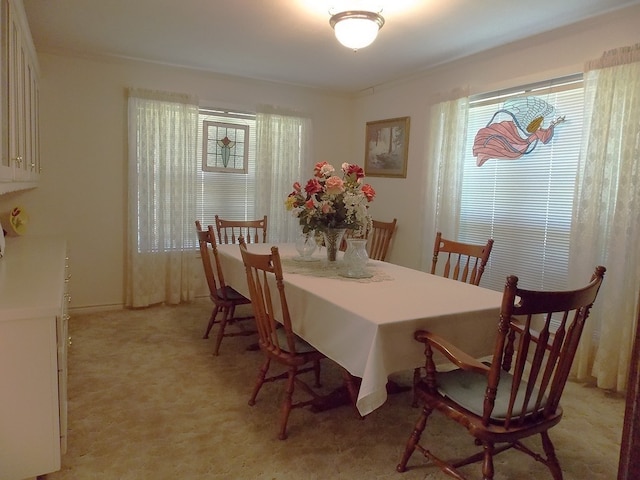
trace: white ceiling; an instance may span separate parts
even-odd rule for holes
[[[344,4],[344,0],[23,0],[37,51],[42,52],[125,57],[199,69],[226,74],[341,91],[354,92],[417,73],[433,66],[633,4],[639,4],[640,0],[499,0],[375,0],[383,9],[382,13],[386,21],[376,41],[369,47],[353,52],[338,43],[329,24],[329,9]],[[372,2],[367,0],[345,0],[351,2]]]

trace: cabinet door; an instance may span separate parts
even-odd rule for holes
[[[10,160],[8,143],[9,141],[8,131],[9,119],[9,111],[8,102],[9,98],[8,89],[8,32],[9,28],[8,11],[8,0],[0,0],[0,92],[2,92],[0,102],[0,182],[13,181],[13,168]]]
[[[12,321],[0,321],[0,426],[0,477],[4,480],[19,480],[50,472],[59,470],[61,465],[60,448],[59,413],[57,377],[56,333],[55,318],[35,318]]]
[[[68,323],[70,317],[68,313],[68,306],[71,300],[71,296],[69,290],[69,283],[71,276],[69,272],[68,256],[65,259],[64,300],[63,298],[62,314],[57,320],[58,371],[59,420],[60,430],[60,446],[61,454],[66,453],[67,449],[68,416],[67,395],[68,371],[67,363],[68,349],[71,344],[71,340],[69,333]]]
[[[25,119],[25,74],[26,62],[21,25],[14,8],[9,9],[9,54],[8,58],[9,72],[9,156],[14,168],[14,181],[27,181],[27,177],[25,165],[26,126]]]
[[[40,168],[39,161],[38,88],[36,55],[31,40],[30,33],[23,10],[19,7],[19,3],[13,0],[1,0],[7,3],[7,29],[6,50],[7,90],[8,94],[7,105],[8,110],[6,131],[7,141],[7,154],[8,160],[3,160],[3,166],[13,168],[13,180],[17,182],[32,182],[37,180]]]
[[[29,124],[28,129],[29,137],[29,162],[28,166],[30,173],[30,181],[37,181],[40,173],[40,139],[39,116],[39,86],[36,68],[33,63],[29,63],[29,69],[30,87],[29,102],[27,107],[29,112]]]

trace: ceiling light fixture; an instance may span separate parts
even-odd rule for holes
[[[378,32],[385,22],[384,18],[378,13],[369,11],[359,10],[354,10],[333,14],[330,19],[330,25],[334,29],[336,37],[341,44],[356,51],[369,45],[376,39]]]

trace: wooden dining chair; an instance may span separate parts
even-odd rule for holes
[[[219,324],[213,355],[218,355],[221,343],[224,337],[249,335],[257,333],[255,329],[247,329],[241,321],[253,319],[252,315],[236,317],[235,312],[237,306],[251,304],[250,300],[225,283],[215,237],[213,226],[209,225],[207,230],[203,230],[200,221],[195,221],[200,254],[202,260],[205,276],[209,290],[210,298],[214,304],[214,307],[203,338],[209,338],[210,331],[215,323]],[[232,324],[237,324],[239,331],[228,332],[226,327]],[[213,260],[209,253],[213,252]],[[220,313],[221,319],[216,319]]]
[[[446,239],[443,238],[441,232],[437,232],[434,247],[432,262],[431,274],[436,274],[436,272],[442,276],[475,285],[479,284],[489,258],[494,243],[493,239],[489,239],[485,245],[480,245],[464,243]],[[442,264],[438,265],[438,261],[444,258],[446,259]]]
[[[271,247],[271,253],[265,254],[250,253],[243,238],[240,239],[240,249],[246,273],[250,296],[253,305],[259,338],[258,344],[265,356],[265,360],[260,370],[248,404],[255,405],[257,395],[264,383],[286,378],[286,384],[279,429],[279,438],[283,440],[287,438],[287,426],[289,415],[292,409],[310,405],[320,397],[306,382],[300,379],[299,375],[312,370],[315,376],[315,387],[320,387],[320,362],[325,356],[299,337],[293,333],[285,292],[281,262],[278,247]],[[296,385],[304,391],[312,398],[293,402],[293,396]],[[268,376],[272,361],[286,368],[285,372]],[[274,308],[274,300],[279,303]]]
[[[482,276],[491,253],[494,241],[493,239],[489,239],[485,245],[481,245],[465,243],[449,240],[443,238],[441,232],[437,232],[435,240],[432,261],[431,274],[438,274],[445,277],[475,285],[479,285]],[[414,399],[412,405],[416,408],[418,400],[414,391]],[[420,373],[420,368],[416,368],[414,372],[414,377],[418,377]],[[438,264],[439,260],[443,260],[442,264]]]
[[[220,218],[218,215],[215,215],[215,223],[218,236],[218,240],[220,244],[234,244],[239,243],[240,237],[243,237],[247,243],[265,243],[267,236],[267,217],[266,215],[261,219],[243,221],[239,220],[229,220]]]
[[[395,217],[391,222],[387,222],[376,220],[372,220],[372,228],[368,235],[367,250],[370,259],[385,261],[391,241],[396,229],[397,220]]]
[[[494,479],[494,455],[513,448],[531,456],[548,467],[554,480],[562,480],[562,473],[548,430],[560,422],[563,414],[560,401],[585,323],[603,280],[605,268],[598,266],[586,287],[569,291],[535,291],[518,288],[518,277],[508,276],[504,290],[493,356],[490,363],[479,362],[442,337],[423,330],[415,332],[415,339],[425,345],[425,376],[415,381],[415,391],[424,407],[410,436],[397,468],[399,472],[404,472],[411,456],[416,449],[446,473],[458,479],[467,479],[457,468],[481,461],[483,480]],[[437,457],[430,447],[419,444],[427,421],[434,409],[465,428],[483,450],[467,458],[453,462]],[[457,368],[439,372],[433,360],[433,348],[441,353]],[[521,440],[540,434],[544,455],[534,452],[530,443],[524,444]]]
[[[391,222],[387,222],[376,220],[372,220],[372,228],[368,231],[366,236],[367,240],[367,253],[370,259],[385,261],[391,241],[396,229],[397,220],[395,217]],[[346,239],[350,237],[350,232],[347,232],[341,243],[340,248],[341,251],[346,251],[347,245]]]

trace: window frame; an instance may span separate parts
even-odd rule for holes
[[[198,128],[197,155],[201,162],[204,158],[206,146],[205,131],[205,122],[214,122],[230,124],[236,128],[247,127],[248,134],[246,144],[245,153],[247,157],[246,170],[232,169],[203,169],[201,164],[196,173],[197,177],[197,193],[196,216],[205,225],[213,223],[216,214],[223,218],[234,220],[250,220],[255,218],[257,185],[256,160],[257,138],[256,117],[255,113],[208,107],[200,107],[199,111]]]

